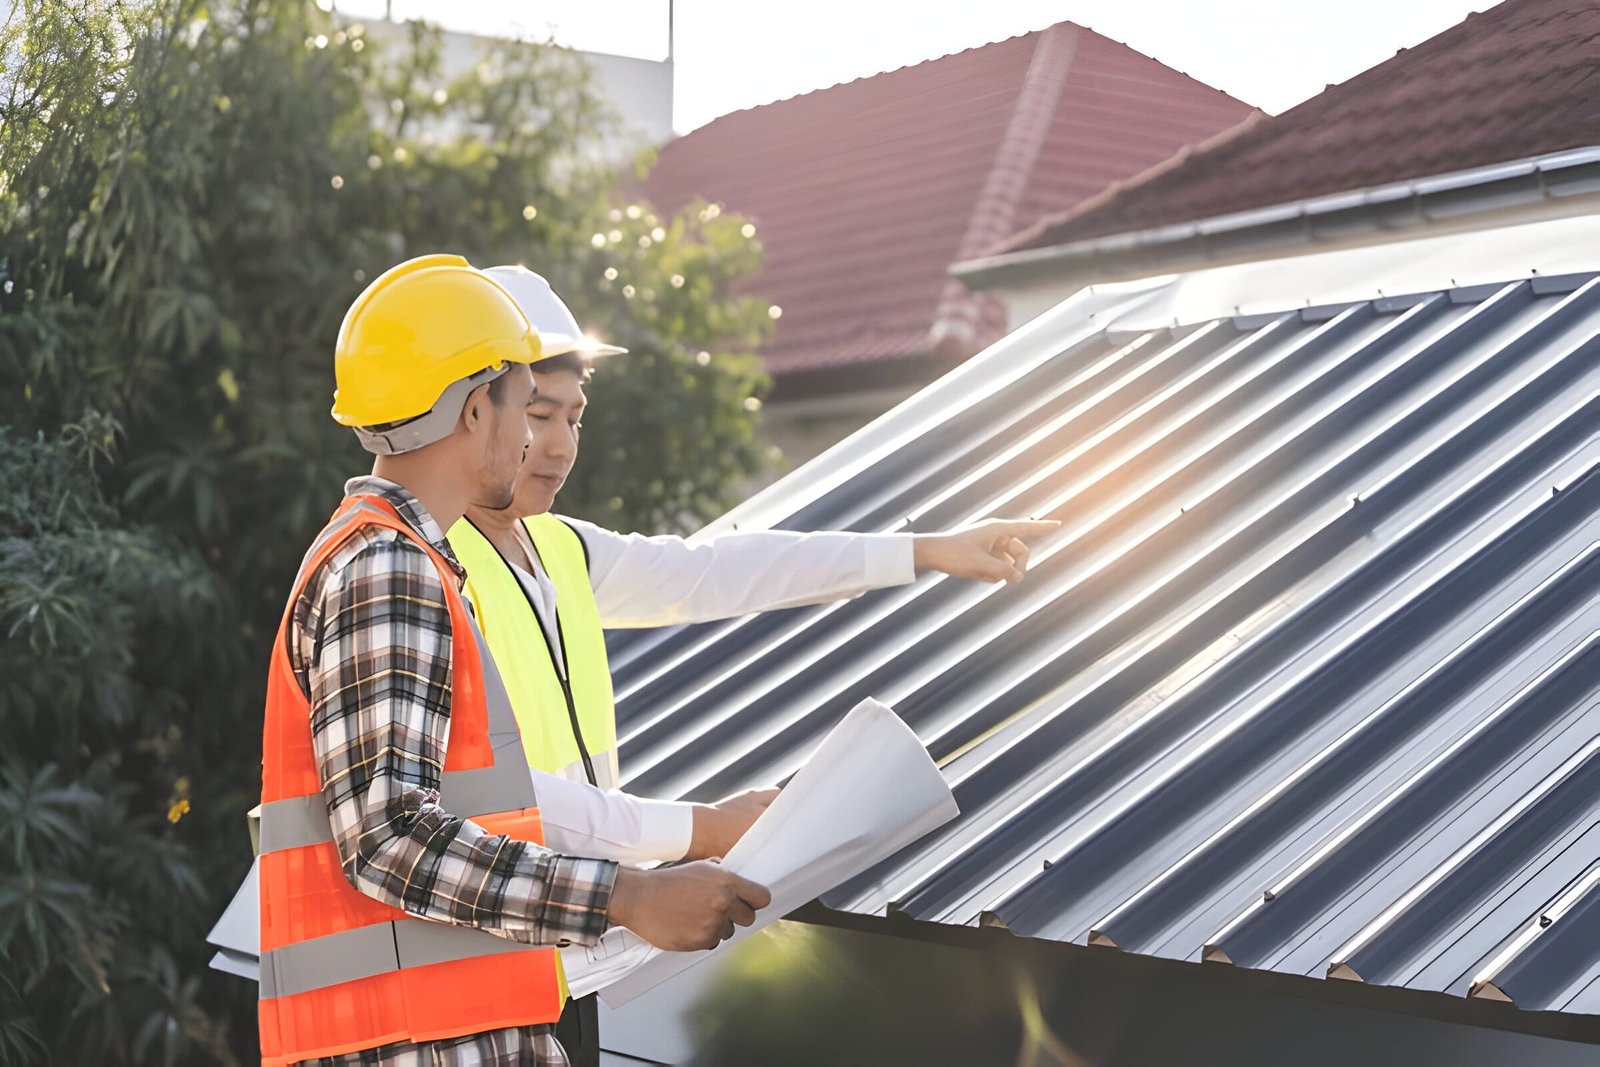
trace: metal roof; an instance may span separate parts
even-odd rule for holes
[[[726,527],[935,531],[991,515],[1061,518],[1022,585],[1000,589],[933,577],[853,601],[676,630],[618,636],[613,645],[623,768],[632,792],[704,799],[781,777],[862,696],[893,704],[938,758],[963,810],[960,819],[823,899],[834,908],[951,924],[1000,923],[1018,934],[1167,957],[1507,999],[1528,1008],[1600,1013],[1600,364],[1600,273],[1541,275],[1484,285],[1482,263],[1463,273],[1474,285],[1346,300],[1351,285],[1395,293],[1354,254],[1277,266],[1342,298],[1340,303],[1289,302],[1237,316],[1239,271],[1086,291],[1014,334],[721,522]],[[1460,255],[1486,247],[1476,234],[1456,241]]]

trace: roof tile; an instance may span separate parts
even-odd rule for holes
[[[779,375],[837,365],[928,355],[941,334],[954,331],[967,354],[998,337],[1004,322],[986,299],[947,288],[948,267],[1035,218],[1164,158],[1179,146],[1231,125],[1250,112],[1248,106],[1088,29],[1063,25],[719,118],[664,147],[643,191],[659,206],[672,211],[699,196],[754,218],[760,229],[767,260],[752,289],[784,308],[784,316],[763,353],[772,372]],[[1055,63],[1035,62],[1045,44],[1054,48]],[[976,335],[964,336],[965,323],[979,322]],[[1040,101],[1040,85],[1047,86],[1052,99]]]
[[[1045,247],[1287,203],[1319,196],[1600,143],[1600,5],[1590,0],[1509,0],[1488,12],[1477,15],[1278,116],[1243,124],[1190,154],[1160,163],[1120,187],[1092,200],[1064,194],[1054,213],[989,251],[993,254]]]

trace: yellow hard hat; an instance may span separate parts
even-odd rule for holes
[[[516,302],[501,285],[459,256],[439,254],[414,258],[391,268],[369,285],[351,306],[342,323],[335,350],[336,389],[331,416],[342,425],[358,428],[387,427],[430,413],[450,386],[472,379],[489,380],[511,363],[533,363],[543,356],[538,335]],[[379,448],[362,436],[370,450],[383,452],[406,451],[395,442]],[[460,407],[449,415],[445,433],[453,424]],[[412,440],[408,448],[430,442]]]

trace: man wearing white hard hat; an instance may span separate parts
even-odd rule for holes
[[[507,507],[532,438],[524,410],[536,386],[528,366],[544,356],[538,334],[506,290],[457,255],[427,255],[393,266],[363,291],[345,316],[334,346],[334,415],[374,456],[372,473],[346,482],[343,501],[305,554],[272,645],[264,712],[258,860],[230,907],[225,952],[258,956],[260,1061],[268,1067],[313,1063],[329,1067],[475,1067],[486,1063],[563,1067],[569,1062],[553,1033],[565,1002],[557,946],[593,943],[614,923],[667,950],[708,949],[727,939],[771,901],[767,890],[709,862],[649,871],[545,847],[538,794],[514,746],[495,741],[520,735],[517,716],[460,589],[461,571],[443,536],[472,503]]]
[[[571,312],[542,276],[516,265],[485,271],[514,297],[538,333],[547,357],[533,366],[537,389],[527,411],[532,439],[507,509],[473,507],[449,532],[449,542],[470,575],[465,589],[510,692],[540,797],[548,846],[633,863],[719,857],[734,844],[777,793],[759,789],[710,805],[644,799],[621,794],[612,688],[602,629],[678,625],[842,599],[913,581],[920,570],[988,581],[1020,581],[1026,569],[1029,542],[1056,528],[1053,522],[988,522],[942,535],[756,532],[726,534],[696,545],[674,536],[624,535],[550,511],[577,458],[587,383],[597,360],[626,350],[587,339]],[[563,1042],[576,1063],[598,1062],[591,1004],[563,1018]],[[562,785],[597,784],[604,793]]]

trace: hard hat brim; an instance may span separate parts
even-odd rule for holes
[[[589,337],[550,333],[540,333],[541,360],[562,355],[572,354],[591,359],[627,353],[626,348],[597,341]],[[533,365],[537,368],[537,360]]]
[[[535,330],[539,343],[540,355],[532,362],[535,366],[541,360],[571,353],[578,350],[581,339],[571,334],[555,333],[541,333]]]

